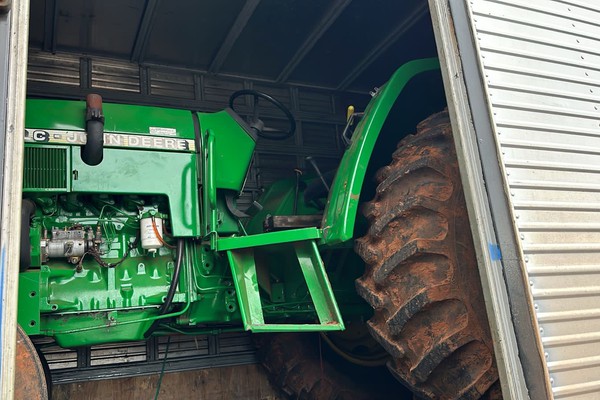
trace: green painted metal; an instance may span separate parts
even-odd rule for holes
[[[314,332],[337,331],[343,330],[344,328],[343,324],[292,324],[272,323],[274,324],[256,325],[252,325],[252,333],[290,332]]]
[[[412,78],[422,73],[440,68],[438,59],[431,58],[412,61],[399,68],[390,79],[378,92],[365,111],[364,116],[355,129],[349,149],[345,152],[332,185],[328,204],[325,211],[323,223],[323,244],[332,245],[351,240],[353,236],[360,194],[365,177],[366,170],[379,134],[390,111],[399,95]]]
[[[318,228],[310,228],[305,228],[266,233],[246,236],[219,238],[217,242],[217,251],[223,251],[245,248],[271,245],[308,240],[321,239],[321,232]]]
[[[152,128],[156,136],[175,137],[194,140],[195,135],[192,112],[183,110],[155,107],[107,103],[103,103],[103,111],[105,118],[104,132],[115,132],[139,134],[149,134]],[[30,129],[47,129],[73,131],[85,131],[85,119],[86,105],[85,101],[50,100],[42,99],[28,99],[26,103],[26,117],[25,126]],[[156,128],[168,128],[162,131]]]
[[[338,305],[342,314],[346,320],[353,317],[367,317],[371,315],[373,309],[356,293],[354,281],[364,273],[364,264],[360,257],[354,253],[352,242],[346,242],[333,248],[321,248],[320,253]],[[262,296],[263,303],[270,299],[270,305],[262,307],[265,314],[271,317],[291,318],[304,312],[302,300],[304,293],[308,293],[308,288],[304,285],[300,284],[304,279],[301,271],[289,267],[297,257],[295,249],[291,246],[279,251],[264,252],[262,258],[267,260],[270,265],[269,275],[278,278],[270,283],[270,289],[267,296]],[[296,180],[295,177],[281,180],[268,187],[258,201],[264,208],[257,212],[246,223],[246,230],[251,236],[263,232],[263,222],[267,215],[293,215],[293,207],[295,194]],[[297,204],[297,215],[318,214],[323,211],[313,205],[304,203],[304,190],[310,182],[318,178],[302,175]],[[287,306],[297,301],[296,309]],[[293,253],[293,257],[288,256]]]
[[[160,256],[155,259],[147,258],[142,261],[136,258],[124,261],[118,268],[109,268],[103,267],[91,261],[86,264],[80,273],[70,265],[61,263],[51,262],[51,266],[45,265],[39,270],[40,278],[40,311],[45,312],[57,311],[66,312],[90,312],[99,310],[135,308],[152,306],[162,304],[164,296],[168,288],[173,268],[172,256]],[[36,272],[26,272],[31,274]]]
[[[321,325],[337,325],[339,330],[343,330],[344,326],[342,320],[335,298],[316,244],[314,241],[294,242],[294,248],[318,316]]]
[[[243,326],[255,331],[343,330],[341,317],[314,241],[321,239],[321,230],[310,228],[245,236],[239,220],[227,208],[224,195],[235,194],[242,188],[255,144],[242,122],[227,111],[213,114],[197,114],[200,124],[200,155],[187,151],[175,152],[162,149],[105,148],[103,162],[93,167],[81,161],[79,144],[45,143],[25,143],[30,154],[25,161],[26,196],[37,205],[30,227],[32,261],[30,269],[20,275],[21,284],[19,321],[29,333],[53,336],[64,348],[127,340],[141,340],[153,321],[160,319],[159,331],[196,331],[210,329],[239,329]],[[106,131],[147,137],[155,127],[154,134],[166,134],[175,130],[180,138],[194,139],[193,121],[185,111],[105,104]],[[28,129],[82,132],[85,104],[81,102],[35,100],[29,103]],[[173,246],[174,237],[187,237],[181,274],[171,310],[166,315],[157,315],[158,308],[164,301],[174,271],[174,251],[165,245],[154,252],[143,249],[140,243],[140,219],[151,214],[164,220],[164,241]],[[64,231],[79,229],[101,233],[102,241],[97,255],[86,254],[80,262],[56,254],[47,259],[41,248],[47,245],[52,228]],[[259,268],[272,268],[274,279],[260,277],[254,264],[255,251],[262,251],[260,257],[275,257]],[[235,268],[253,269],[255,275],[232,273]],[[259,286],[263,284],[271,288],[266,295]],[[315,212],[301,203],[298,210]],[[284,207],[292,207],[287,200]]]
[[[61,346],[70,347],[128,340],[142,340],[146,331],[154,320],[178,317],[188,311],[191,301],[196,298],[191,281],[192,272],[189,264],[185,264],[178,284],[179,290],[174,299],[174,303],[185,303],[179,310],[161,316],[157,315],[158,306],[163,302],[169,285],[174,262],[166,249],[163,255],[151,260],[137,253],[116,268],[101,267],[91,260],[84,260],[81,272],[64,262],[52,261],[38,269],[33,269],[20,274],[20,281],[24,286],[20,296],[24,299],[23,306],[28,305],[29,311],[21,310],[19,314],[19,323],[26,327],[28,334],[42,334],[54,337]],[[30,324],[32,320],[40,321],[34,325]],[[112,249],[116,253],[120,253],[119,249]],[[38,295],[32,296],[33,291]]]
[[[145,333],[152,323],[152,316],[156,314],[156,309],[134,310],[102,311],[81,314],[76,317],[72,315],[52,314],[45,316],[42,320],[42,334],[52,336],[61,347],[68,348],[134,340],[142,340]]]
[[[168,288],[174,267],[173,252],[167,248],[162,248],[154,254],[147,253],[138,243],[128,252],[129,246],[135,244],[139,228],[139,216],[157,210],[152,206],[143,206],[143,199],[136,195],[122,196],[112,196],[105,194],[79,196],[73,193],[58,195],[49,195],[43,192],[44,197],[32,197],[37,206],[30,228],[30,236],[32,251],[32,268],[20,274],[21,291],[20,296],[22,307],[19,313],[19,323],[31,334],[57,335],[56,331],[70,330],[80,328],[81,315],[104,313],[128,309],[128,316],[146,317],[156,313],[155,309],[162,303]],[[122,262],[115,269],[102,266],[90,255],[86,255],[81,262],[81,269],[67,262],[66,258],[54,257],[42,262],[40,252],[41,235],[47,236],[49,228],[66,229],[78,225],[84,229],[99,230],[103,239],[100,249],[104,263]],[[69,346],[77,346],[90,342],[85,333],[61,334],[61,342]],[[129,340],[143,339],[134,329],[123,329],[116,337]],[[98,337],[99,343],[117,340],[112,337]],[[185,295],[179,292],[175,297],[175,301],[185,301]],[[183,276],[179,287],[184,288],[188,286]],[[31,320],[38,321],[32,327]]]
[[[101,226],[104,240],[102,260],[114,263],[124,256],[128,245],[136,234],[140,218],[151,212],[158,213],[169,211],[166,216],[172,232],[178,236],[186,235],[177,225],[185,220],[178,210],[193,210],[197,204],[195,167],[197,163],[195,155],[140,150],[106,149],[103,163],[95,167],[88,166],[80,160],[78,147],[70,146],[27,144],[30,149],[64,150],[66,156],[59,168],[53,163],[37,164],[35,159],[29,161],[29,170],[42,175],[32,177],[29,195],[38,205],[30,230],[34,268],[22,274],[23,288],[37,295],[27,298],[25,290],[21,292],[24,304],[31,303],[20,315],[20,323],[29,328],[29,333],[52,335],[63,346],[69,347],[125,340],[139,340],[156,317],[156,307],[162,303],[173,268],[172,253],[164,247],[154,257],[137,246],[118,268],[102,268],[89,255],[79,271],[62,258],[42,262],[39,251],[42,232],[51,228],[68,229],[76,224],[90,229]],[[232,277],[227,278],[229,267],[211,250],[188,256],[184,267],[189,270],[190,284],[181,282],[179,288],[190,293],[177,292],[173,305],[186,301],[184,310],[166,315],[165,329],[190,329],[207,324],[242,323],[236,292],[232,284]],[[215,162],[204,167],[207,199],[206,204],[211,204],[212,232],[220,233],[224,230],[236,233],[238,224],[227,212],[223,196],[215,187]],[[48,173],[56,173],[59,169],[69,185],[48,192],[40,183]],[[307,304],[295,313],[305,319],[314,317],[315,311]],[[214,135],[212,140],[206,140],[205,154],[214,154]],[[266,310],[265,316],[281,316],[279,310]],[[192,198],[188,205],[180,206],[178,198]],[[282,308],[297,307],[282,301]],[[201,223],[192,223],[194,229],[200,230]],[[307,237],[320,237],[317,232]],[[96,335],[100,331],[109,335]],[[205,158],[216,161],[217,157]]]
[[[368,107],[338,172],[325,216],[324,230],[314,227],[262,233],[262,221],[267,213],[291,216],[295,195],[295,177],[269,188],[261,201],[266,207],[247,223],[248,236],[238,218],[229,211],[224,198],[242,190],[256,143],[244,122],[229,110],[215,113],[191,113],[187,111],[124,105],[104,104],[105,132],[135,135],[173,137],[201,142],[199,148],[177,151],[105,147],[103,162],[93,167],[81,161],[79,145],[58,143],[26,144],[28,155],[25,160],[25,196],[35,201],[37,208],[31,224],[32,267],[20,276],[21,285],[19,321],[28,333],[54,336],[60,345],[70,347],[126,340],[140,340],[153,321],[161,320],[159,331],[195,332],[201,330],[244,329],[256,332],[341,330],[344,326],[338,305],[340,298],[345,317],[369,312],[357,297],[351,282],[362,272],[362,264],[351,257],[345,244],[352,236],[357,205],[367,165],[379,132],[396,98],[410,79],[422,72],[438,68],[437,60],[420,60],[403,66],[382,89]],[[58,256],[45,260],[40,248],[47,231],[53,228],[68,230],[76,226],[100,230],[103,238],[100,255],[86,256],[77,266]],[[166,243],[173,245],[176,238],[186,237],[182,270],[172,308],[164,315],[157,315],[173,277],[174,251],[165,245],[155,252],[144,250],[136,240],[140,234],[140,218],[149,212],[164,217]],[[79,132],[84,130],[85,102],[29,100],[27,114],[27,128]],[[297,199],[297,214],[317,214],[320,210],[303,202],[303,185]],[[193,118],[198,118],[199,132],[195,128]],[[105,265],[119,261],[119,265],[111,268]]]
[[[249,248],[241,248],[243,249],[228,250],[227,255],[230,265],[239,301],[242,318],[245,330],[252,330],[253,326],[259,326],[264,325],[264,317],[262,309],[262,304],[260,296],[254,257],[253,249]]]
[[[71,156],[70,148],[66,146],[26,145],[24,151],[23,192],[62,192],[69,191],[71,185],[70,172]]]
[[[19,306],[18,319],[18,323],[28,335],[36,335],[40,334],[40,317],[39,294],[40,287],[39,274],[31,274],[21,273],[19,276],[19,297],[18,302]]]
[[[200,221],[197,185],[197,163],[195,154],[153,150],[138,150],[105,148],[103,162],[96,166],[88,166],[81,159],[79,146],[61,146],[26,144],[24,167],[24,182],[25,192],[40,192],[45,191],[58,192],[165,195],[168,199],[173,235],[181,237],[195,237],[200,235]],[[164,108],[104,103],[103,108],[105,119],[104,132],[153,135],[195,140],[195,133],[192,112]],[[27,101],[26,129],[81,131],[85,129],[85,102],[31,99]],[[61,178],[65,168],[66,184],[64,188],[57,187],[53,182],[63,183]],[[63,150],[67,148],[66,159],[62,158]]]
[[[113,263],[122,259],[138,234],[140,218],[153,214],[164,217],[159,210],[166,208],[166,198],[155,208],[147,197],[139,195],[124,195],[63,193],[59,194],[40,193],[34,200],[37,207],[29,229],[34,260],[29,271],[19,274],[22,283],[20,294],[22,307],[18,321],[26,328],[28,333],[54,336],[61,345],[70,347],[126,340],[141,340],[168,290],[174,267],[173,250],[163,247],[154,254],[148,253],[137,244],[121,264],[114,268],[99,265],[91,256],[85,256],[80,270],[63,258],[52,258],[42,263],[39,252],[40,238],[48,228],[68,229],[73,226],[80,226],[86,229],[100,227],[104,243],[101,247],[103,262]],[[174,310],[180,310],[168,315],[160,329],[195,331],[205,326],[218,326],[225,323],[242,326],[241,306],[227,257],[220,256],[205,243],[188,241],[178,291],[174,299]],[[298,273],[276,273],[280,278],[274,285],[278,291],[277,298],[259,298],[264,318],[270,323],[255,323],[259,330],[269,330],[274,322],[313,321],[321,314],[321,319],[330,320],[326,311],[304,293],[309,293],[299,265],[292,268]],[[250,238],[263,244],[260,248],[270,248],[269,243],[282,243],[277,246],[290,246],[291,251],[284,248],[286,269],[298,262],[290,241],[298,239],[317,239],[321,236],[316,228],[298,231],[272,233]],[[250,243],[236,241],[247,237],[222,238],[227,243],[242,246]],[[320,273],[309,266],[308,279],[316,280]],[[316,330],[314,323],[300,329]],[[287,322],[282,329],[295,330]],[[96,334],[105,331],[109,336]],[[311,260],[302,263],[316,262]]]
[[[31,251],[30,253],[31,259],[31,266],[38,267],[42,266],[41,244],[41,240],[43,229],[44,229],[42,225],[38,223],[33,223],[29,235]],[[39,209],[33,214],[40,215],[40,211]]]
[[[198,117],[200,122],[200,128],[204,133],[208,130],[212,131],[214,143],[213,158],[214,172],[214,186],[218,189],[230,189],[238,192],[242,189],[254,150],[255,146],[255,141],[246,131],[241,125],[243,121],[229,110],[225,110],[214,113],[198,113]]]
[[[155,309],[135,310],[108,310],[78,315],[75,319],[72,315],[51,314],[42,319],[43,334],[54,337],[59,346],[66,348],[80,346],[87,346],[106,343],[139,340],[144,340],[144,335],[154,320],[174,318],[188,311],[190,303],[188,301],[182,310],[158,316]]]
[[[231,213],[227,206],[225,195],[231,195],[235,200],[237,193],[233,193],[229,190],[217,190],[217,197],[216,201],[217,209],[217,233],[222,236],[235,235],[244,232],[240,227],[240,219]]]
[[[207,244],[197,243],[188,247],[189,252],[186,257],[192,278],[190,292],[192,302],[188,311],[177,318],[174,324],[168,324],[169,328],[195,330],[199,327],[214,326],[225,323],[240,326],[242,321],[237,299],[236,291],[227,258],[222,256],[211,250]]]
[[[211,244],[211,248],[215,249],[216,244],[218,215],[217,214],[217,192],[215,172],[215,137],[213,129],[208,129],[205,134],[203,143],[204,147],[204,151],[202,155],[203,159],[203,189],[204,219],[203,223],[206,230],[203,233],[203,237],[210,236]]]
[[[267,188],[257,201],[262,205],[262,209],[255,212],[252,217],[245,224],[246,231],[250,234],[263,233],[263,223],[268,215],[294,215],[293,208],[295,195],[296,177],[275,182]],[[301,176],[296,206],[296,215],[315,215],[320,214],[324,211],[311,204],[304,203],[304,192],[307,186],[314,180],[318,178],[305,174]],[[294,176],[294,172],[289,170],[290,176]]]
[[[90,166],[81,161],[80,150],[76,147],[72,147],[71,189],[76,193],[163,195],[167,197],[173,236],[183,237],[200,236],[200,219],[198,201],[196,163],[196,155],[191,153],[182,153],[119,149],[105,149],[103,162],[96,166]]]
[[[304,276],[319,323],[265,323],[265,315],[263,311],[263,303],[261,299],[255,256],[253,247],[235,248],[227,250],[227,255],[231,268],[240,306],[244,329],[256,332],[307,331],[319,331],[344,330],[344,324],[317,248],[314,240],[294,241],[294,248],[297,256],[297,260]]]

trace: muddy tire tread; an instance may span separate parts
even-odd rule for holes
[[[485,313],[485,309],[452,137],[448,114],[444,111],[428,118],[417,127],[417,133],[402,140],[393,155],[391,164],[376,173],[377,186],[375,198],[362,208],[370,226],[366,235],[355,242],[355,249],[367,265],[365,273],[356,283],[357,292],[376,310],[368,324],[371,334],[393,357],[387,368],[419,398],[446,399],[464,399],[499,398],[498,375],[494,360],[493,347]]]

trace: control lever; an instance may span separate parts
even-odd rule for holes
[[[328,193],[330,190],[330,188],[323,176],[314,159],[310,156],[309,156],[304,159],[307,161],[311,164],[327,191]]]
[[[358,119],[364,116],[364,112],[355,112],[354,106],[349,106],[347,110],[347,123],[344,129],[341,137],[346,147],[350,146],[352,138],[354,131],[352,127],[356,123]]]
[[[300,180],[302,173],[301,169],[295,168],[294,171],[296,175],[295,188],[294,200],[293,205],[293,215],[296,215],[297,211],[298,199],[299,188],[300,184]]]

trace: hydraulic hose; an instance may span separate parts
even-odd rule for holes
[[[170,286],[165,300],[161,306],[158,313],[159,316],[166,314],[172,303],[176,290],[179,280],[180,273],[183,259],[184,247],[184,239],[178,239],[176,250],[176,261],[174,270],[173,275]],[[143,337],[148,338],[158,326],[160,323],[160,319],[156,319],[145,333]]]

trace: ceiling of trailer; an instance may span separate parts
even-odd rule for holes
[[[436,55],[427,2],[422,0],[196,0],[31,0],[30,47],[49,52],[68,52],[121,59],[135,63],[187,68],[219,75],[248,77],[272,82],[307,85],[340,90],[368,90],[386,80],[397,67],[410,60]]]

